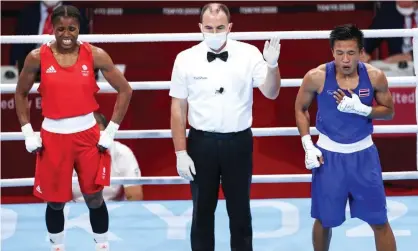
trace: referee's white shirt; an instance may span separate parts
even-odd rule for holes
[[[131,149],[127,146],[115,140],[113,144],[109,149],[111,157],[111,177],[141,177],[141,172],[137,161],[134,154]],[[104,201],[117,200],[123,199],[123,185],[112,185],[104,187],[103,192]],[[78,184],[73,184],[73,190],[72,188],[73,197],[73,201],[78,202],[84,201],[84,199]],[[76,171],[73,171],[73,177],[77,177]],[[133,186],[128,184],[124,186],[124,187]]]
[[[218,58],[211,62],[207,61],[207,52],[211,51],[204,41],[194,46],[179,53],[175,60],[172,75],[169,96],[182,99],[187,99],[189,108],[188,117],[189,124],[196,129],[205,131],[226,133],[242,131],[252,126],[253,87],[258,87],[263,84],[267,73],[267,64],[258,48],[252,45],[238,41],[228,39],[225,47],[221,52],[228,51],[228,60],[225,62]],[[219,93],[220,88],[223,88],[223,92]]]

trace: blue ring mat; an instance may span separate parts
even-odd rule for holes
[[[110,225],[109,234],[111,250],[136,251],[181,251],[190,250],[190,230],[192,206],[192,201],[155,201],[129,202],[107,202],[110,218]],[[313,220],[310,216],[310,199],[265,199],[261,200],[251,200],[254,236],[253,243],[254,251],[311,251],[311,232]],[[1,206],[1,251],[50,250],[44,218],[46,204],[9,204]],[[418,246],[418,197],[414,196],[407,197],[387,197],[388,216],[397,241],[398,251],[411,251]],[[65,208],[66,226],[65,242],[67,251],[94,250],[94,242],[92,238],[88,210],[84,203],[68,203]],[[357,219],[351,219],[347,208],[346,222],[341,226],[333,230],[333,237],[331,243],[330,251],[366,251],[375,250],[373,233],[368,225]],[[224,200],[220,200],[217,207],[215,227],[216,251],[229,251],[229,224]]]

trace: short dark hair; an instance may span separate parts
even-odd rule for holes
[[[98,124],[102,125],[106,128],[108,126],[108,122],[106,118],[103,114],[98,112],[94,112],[94,116]]]
[[[363,49],[364,43],[364,36],[362,31],[354,25],[352,24],[346,24],[335,27],[331,32],[330,35],[330,45],[332,50],[334,47],[335,41],[339,41],[356,40],[359,48],[360,50]]]
[[[61,17],[71,17],[77,19],[80,24],[81,20],[81,15],[79,10],[75,6],[69,5],[63,5],[56,7],[53,11],[51,18],[53,24]]]
[[[230,12],[228,8],[225,4],[217,3],[209,3],[205,5],[204,5],[202,9],[201,8],[200,19],[200,23],[202,23],[204,13],[208,10],[212,13],[213,12],[219,13],[221,11],[225,13],[226,14],[228,23],[230,23],[231,19]],[[216,9],[213,7],[217,7]]]

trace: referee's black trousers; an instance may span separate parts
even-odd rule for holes
[[[189,133],[188,140],[188,153],[194,162],[196,171],[196,175],[191,183],[191,188],[193,203],[193,216],[191,230],[191,245],[193,251],[213,251],[215,243],[214,230],[215,217],[214,216],[218,200],[219,188],[220,182],[225,196],[227,210],[229,218],[230,238],[231,251],[252,251],[252,220],[250,206],[250,188],[251,184],[253,160],[252,156],[253,150],[253,139],[251,129],[236,133],[228,133],[228,134],[204,132],[196,130],[192,128]]]

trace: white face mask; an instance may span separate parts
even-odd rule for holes
[[[210,49],[217,50],[223,46],[227,39],[227,32],[223,32],[221,33],[203,33],[204,35],[204,40]]]
[[[48,7],[53,7],[59,4],[61,1],[43,1],[44,4]]]
[[[397,4],[396,7],[399,13],[403,15],[404,16],[410,16],[412,13],[413,15],[414,9],[413,7],[403,8],[405,7],[399,7]]]

